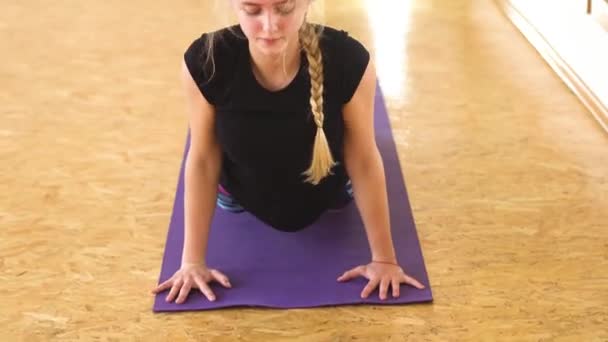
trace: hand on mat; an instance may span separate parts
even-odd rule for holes
[[[395,298],[399,296],[400,283],[405,283],[413,286],[419,289],[423,289],[424,287],[420,282],[406,274],[400,266],[396,264],[389,264],[373,262],[366,265],[360,265],[347,271],[336,280],[341,281],[346,281],[361,276],[366,277],[369,281],[361,294],[361,298],[367,298],[372,291],[380,284],[379,298],[383,300],[387,298],[387,293],[389,285],[392,287],[392,294]]]
[[[180,304],[184,302],[192,288],[199,288],[202,293],[206,296],[208,300],[213,301],[216,299],[214,294],[207,283],[212,281],[216,281],[227,288],[231,287],[228,277],[224,274],[217,270],[208,268],[203,265],[197,264],[195,265],[182,265],[181,269],[176,272],[173,276],[158,286],[156,289],[152,290],[152,294],[156,294],[170,288],[171,289],[166,299],[167,302],[171,302],[179,292],[176,303]]]

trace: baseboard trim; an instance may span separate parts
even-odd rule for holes
[[[593,90],[584,82],[581,79],[569,64],[562,58],[560,54],[526,17],[523,13],[516,8],[509,0],[494,0],[506,16],[519,30],[541,55],[562,80],[573,92],[590,112],[607,134],[608,132],[608,106],[604,105],[595,94]]]

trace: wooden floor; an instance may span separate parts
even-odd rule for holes
[[[4,1],[0,13],[0,271],[0,329],[3,341],[131,340],[176,341],[182,340],[407,341],[608,341],[608,136],[490,0],[347,0],[315,1],[324,6],[326,24],[349,31],[372,51],[384,89],[435,299],[433,304],[397,306],[348,306],[299,310],[241,309],[153,315],[151,290],[157,281],[187,128],[187,118],[178,76],[181,55],[191,40],[220,23],[207,1],[92,1],[60,0],[44,6],[39,0]]]

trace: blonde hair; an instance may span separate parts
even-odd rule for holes
[[[332,155],[323,127],[324,122],[323,95],[324,73],[322,52],[319,45],[319,41],[323,32],[323,27],[305,21],[299,31],[299,38],[302,49],[305,51],[308,62],[308,70],[310,77],[311,90],[310,97],[310,101],[312,116],[317,127],[312,154],[311,163],[308,169],[301,174],[307,177],[304,181],[317,186],[321,180],[332,173],[331,169],[337,164]],[[218,37],[217,32],[207,33],[205,42],[206,56],[203,64],[207,67],[211,65],[211,74],[209,80],[215,75],[215,62],[213,57],[214,45]],[[239,36],[232,26],[228,29],[234,35]]]
[[[308,62],[308,69],[310,77],[311,90],[310,103],[314,121],[317,126],[317,130],[314,142],[311,165],[303,174],[307,176],[306,181],[312,184],[316,185],[325,177],[332,173],[331,170],[336,164],[330,150],[323,128],[324,119],[323,102],[323,96],[324,72],[322,55],[319,43],[320,37],[322,33],[322,27],[305,22],[299,32],[300,40],[303,49],[305,50]]]

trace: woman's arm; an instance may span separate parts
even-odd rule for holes
[[[221,164],[221,151],[215,135],[215,109],[202,95],[191,75],[185,63],[182,61],[181,79],[185,93],[190,131],[190,145],[185,166],[184,215],[184,245],[182,253],[182,264],[201,264],[206,266],[206,255],[208,238],[211,221],[216,205],[216,200]]]
[[[351,180],[356,204],[361,214],[372,253],[372,260],[396,262],[396,257],[391,234],[387,194],[384,169],[382,159],[376,144],[374,126],[374,102],[376,86],[376,77],[374,63],[370,60],[359,85],[352,98],[343,108],[343,114],[345,125],[344,157],[346,170]]]
[[[206,254],[211,221],[215,208],[217,189],[221,167],[221,155],[220,148],[214,133],[215,117],[215,110],[206,100],[193,79],[185,62],[182,60],[180,75],[186,100],[190,131],[190,145],[185,166],[184,213],[184,241],[181,266],[170,278],[164,281],[152,290],[152,294],[157,294],[167,289],[171,289],[165,299],[168,302],[183,303],[192,289],[197,287],[211,302],[217,298],[207,283],[215,280],[227,288],[231,287],[228,277],[217,269],[209,269],[206,264]]]

